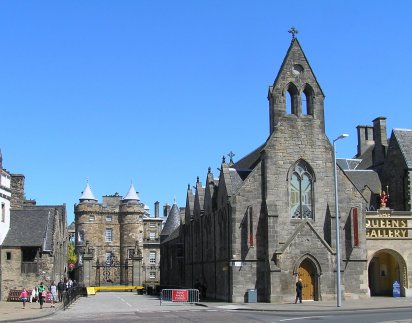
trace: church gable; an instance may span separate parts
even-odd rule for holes
[[[284,244],[284,245],[275,251],[275,254],[281,254],[285,253],[290,252],[295,249],[302,251],[305,250],[309,252],[315,249],[325,249],[328,253],[332,254],[336,253],[322,237],[314,228],[311,224],[308,219],[305,219],[295,230],[289,238]]]

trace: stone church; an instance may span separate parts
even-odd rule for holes
[[[250,291],[256,291],[258,302],[289,302],[295,298],[295,283],[299,277],[303,280],[303,299],[308,300],[335,300],[337,288],[335,186],[333,144],[325,135],[324,94],[298,40],[294,36],[273,85],[268,90],[270,132],[266,142],[235,163],[231,154],[229,162],[223,158],[217,179],[209,168],[204,186],[198,177],[194,191],[188,186],[184,217],[174,212],[175,219],[168,218],[173,227],[169,226],[161,244],[161,286],[192,288],[200,281],[204,297],[232,302],[244,302]],[[410,186],[412,157],[410,151],[411,137],[403,138],[410,150],[406,154],[387,143],[385,118],[378,118],[373,125],[358,128],[360,138],[358,155],[355,159],[339,160],[337,170],[341,272],[341,295],[343,299],[355,299],[388,294],[393,280],[401,281],[402,295],[407,295],[411,285],[412,245],[410,238],[411,218]],[[402,193],[390,193],[396,203],[396,211],[387,207],[379,209],[378,197],[385,185],[395,188],[402,186]],[[385,225],[393,236],[386,239],[371,238],[370,226],[382,217],[386,217]],[[398,159],[396,167],[404,161],[394,184],[393,167],[386,158],[392,155]],[[391,226],[403,226],[405,234],[401,242],[399,236],[395,238]],[[382,285],[382,277],[389,277],[388,282]]]

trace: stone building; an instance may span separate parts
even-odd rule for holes
[[[160,283],[159,261],[160,257],[160,235],[163,219],[159,217],[159,207],[157,202],[155,206],[155,217],[151,217],[147,206],[142,203],[133,185],[132,184],[124,198],[117,193],[103,197],[102,203],[98,203],[92,192],[88,182],[79,202],[74,208],[75,218],[75,245],[79,260],[77,271],[77,279],[87,286],[94,286],[119,284],[132,285],[144,285],[153,289]]]
[[[188,186],[184,219],[175,219],[174,228],[163,237],[161,247],[161,286],[176,286],[191,288],[199,281],[206,297],[233,302],[245,302],[250,290],[256,291],[258,302],[289,302],[295,298],[295,284],[298,277],[303,280],[303,298],[307,300],[335,300],[337,287],[335,189],[333,146],[325,133],[324,106],[324,94],[297,39],[293,39],[273,84],[268,90],[269,112],[269,136],[264,144],[234,163],[232,152],[228,163],[224,157],[216,179],[209,168],[204,186],[198,178],[194,191]],[[368,226],[368,217],[392,216],[401,217],[397,223],[395,218],[392,225],[403,225],[408,233],[412,227],[410,208],[395,214],[384,210],[373,211],[380,207],[377,199],[384,185],[401,186],[399,178],[396,183],[385,182],[386,162],[400,163],[403,168],[396,170],[402,178],[406,201],[410,201],[410,149],[406,152],[391,142],[387,149],[384,118],[378,118],[373,131],[359,143],[360,154],[353,159],[339,160],[336,179],[339,189],[339,226],[341,265],[341,290],[343,299],[369,298],[372,281],[379,281],[378,270],[380,265],[386,268],[385,275],[401,281],[403,296],[410,291],[412,261],[409,234],[399,245],[399,238],[383,241],[372,237]],[[388,283],[381,289],[371,287],[377,294],[387,294]],[[364,164],[355,175],[349,168],[357,164]],[[410,146],[412,142],[409,136],[405,141]],[[397,162],[395,156],[401,155]],[[395,180],[391,174],[388,179]],[[341,165],[349,165],[346,169]]]
[[[401,295],[408,296],[412,295],[412,290],[410,286],[412,279],[412,251],[411,234],[412,222],[411,209],[412,193],[411,189],[412,169],[412,129],[393,129],[388,141],[387,137],[386,117],[375,118],[372,125],[361,125],[357,126],[358,134],[358,152],[354,159],[340,159],[339,164],[349,178],[363,195],[370,201],[366,212],[365,227],[366,231],[368,268],[368,283],[370,295],[375,296],[391,295],[393,281],[399,281],[401,290]],[[387,202],[380,201],[383,190],[388,197]]]
[[[2,164],[2,153],[0,149],[0,209],[0,247],[10,227],[10,211],[11,189],[11,177],[10,173],[3,169]]]
[[[6,200],[12,202],[6,205],[6,209],[11,204],[9,215],[5,222],[9,221],[9,227],[0,247],[0,300],[6,300],[10,289],[31,288],[42,281],[49,285],[53,280],[58,281],[67,275],[67,244],[66,205],[57,205],[37,206],[35,200],[26,200],[24,192],[24,175],[16,174],[9,174],[2,169],[2,182],[6,187]]]

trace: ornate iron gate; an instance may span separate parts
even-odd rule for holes
[[[106,260],[102,265],[97,259],[95,267],[93,266],[96,270],[96,283],[98,286],[105,285],[129,285],[129,270],[132,271],[132,266],[129,266],[128,261],[121,263],[117,258],[117,257],[112,254]]]

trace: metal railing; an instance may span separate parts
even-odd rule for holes
[[[75,286],[64,291],[62,296],[63,308],[65,310],[74,302],[79,298],[79,297],[84,295],[84,291],[85,287],[81,286]]]
[[[192,304],[200,302],[199,301],[199,290],[197,289],[162,289],[161,293],[160,294],[160,305],[162,305],[162,302],[183,303],[188,303]]]

